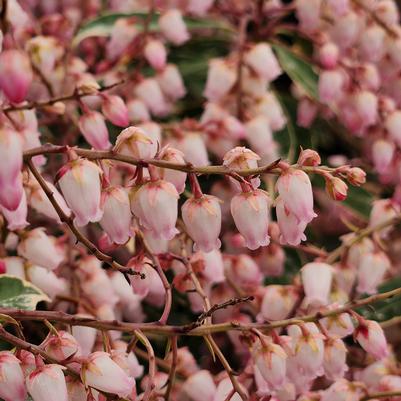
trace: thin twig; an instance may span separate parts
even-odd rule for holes
[[[365,396],[359,399],[361,400],[358,401],[367,401],[372,399],[383,398],[389,398],[399,396],[401,396],[401,391],[391,391],[387,392],[382,392],[372,393]]]
[[[38,102],[31,102],[21,105],[15,105],[4,108],[3,112],[7,113],[8,112],[20,110],[27,110],[37,108],[42,108],[50,106],[58,102],[62,102],[72,100],[78,100],[83,97],[91,95],[84,92],[80,92],[77,87],[74,92],[68,95],[64,95],[59,97],[54,97],[46,101]],[[124,83],[124,81],[120,81],[100,88],[96,91],[101,92],[109,90],[115,87]]]
[[[165,398],[165,401],[169,401],[170,399],[172,389],[174,384],[176,371],[177,367],[177,336],[173,336],[171,339],[171,349],[172,359],[169,372],[168,383],[166,391],[164,398]]]

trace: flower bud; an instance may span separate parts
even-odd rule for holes
[[[261,246],[267,246],[270,242],[270,238],[268,232],[270,199],[264,191],[260,190],[254,190],[247,192],[243,192],[233,197],[231,203],[231,212],[236,226],[238,230],[245,238],[247,247],[252,250],[259,248]]]
[[[213,378],[211,374],[208,370],[200,370],[190,376],[184,383],[182,389],[185,394],[193,401],[213,401],[216,390]]]
[[[204,92],[204,96],[210,101],[217,101],[227,94],[231,90],[235,83],[237,78],[235,70],[229,66],[225,60],[219,59],[212,59],[209,63],[208,73],[207,78],[206,84]]]
[[[129,121],[128,110],[122,98],[116,95],[104,95],[103,93],[102,111],[106,118],[115,125],[121,127],[126,127],[129,125]]]
[[[391,268],[391,263],[385,253],[378,251],[377,252],[369,253],[362,255],[358,270],[357,276],[358,282],[357,291],[360,293],[373,294],[377,292],[378,285],[382,283],[386,272]]]
[[[186,26],[181,13],[179,9],[170,9],[160,16],[159,21],[159,26],[162,33],[167,39],[175,45],[180,45],[186,42],[190,37]]]
[[[156,70],[162,70],[165,68],[166,64],[167,53],[165,48],[162,42],[158,40],[154,39],[150,39],[146,44],[144,50],[144,55],[148,63]]]
[[[297,0],[295,4],[296,4],[296,16],[299,21],[301,29],[308,33],[312,33],[318,29],[320,22],[320,14],[321,0]]]
[[[62,366],[54,364],[50,364],[38,368],[29,375],[26,380],[27,389],[34,401],[53,401],[56,399],[59,401],[68,401],[68,396],[65,378],[62,370]]]
[[[0,397],[5,401],[25,401],[27,396],[27,391],[25,385],[25,381],[23,372],[20,365],[20,361],[9,351],[0,351],[0,372],[1,376],[0,385]]]
[[[44,228],[39,227],[29,231],[24,235],[18,246],[18,253],[32,263],[46,268],[49,270],[53,270],[57,268],[64,258],[63,252],[56,247],[56,241],[55,237],[46,235]]]
[[[101,150],[106,150],[110,148],[111,144],[109,140],[109,135],[107,127],[104,119],[102,114],[98,112],[94,111],[90,111],[84,113],[79,119],[79,128],[86,140],[93,148]]]
[[[148,182],[141,186],[134,196],[131,203],[132,212],[139,218],[140,224],[153,233],[156,238],[162,238],[170,241],[179,231],[175,228],[176,224],[178,212],[178,200],[179,196],[174,185],[169,182],[162,180]]]
[[[342,313],[337,315],[331,316],[324,318],[319,321],[326,330],[330,335],[332,337],[337,338],[335,337],[343,338],[353,333],[354,327],[351,317],[348,313]]]
[[[19,103],[25,100],[33,78],[33,74],[28,56],[22,51],[12,49],[4,51],[0,54],[0,87],[9,100],[14,103]]]
[[[298,159],[297,164],[301,166],[317,166],[321,164],[321,159],[319,155],[316,151],[309,149],[302,150]]]
[[[85,159],[80,158],[72,161],[62,167],[57,174],[59,185],[63,195],[68,205],[75,214],[74,222],[79,226],[83,226],[91,222],[96,222],[100,220],[102,216],[102,211],[100,207],[101,193],[101,186],[100,177],[102,172],[96,164]]]
[[[186,91],[182,77],[177,67],[173,64],[168,64],[163,71],[158,74],[156,78],[159,85],[163,92],[170,100],[175,101],[185,96]]]
[[[113,243],[120,244],[124,244],[129,240],[131,233],[130,229],[131,223],[131,214],[130,203],[128,195],[124,188],[115,186],[116,187],[109,187],[102,192],[102,201],[103,216],[100,222],[101,227],[103,228]]]
[[[380,324],[375,321],[367,320],[361,320],[354,334],[355,337],[363,349],[377,359],[381,359],[388,356],[389,352],[387,342],[382,328],[381,328]]]
[[[355,186],[359,186],[365,183],[366,181],[366,174],[361,168],[355,167],[353,167],[347,170],[347,178],[350,183]]]
[[[295,306],[299,299],[299,294],[295,286],[289,285],[268,285],[264,290],[264,294],[261,306],[261,310],[260,317],[267,321],[273,320],[281,320],[287,318]]]
[[[313,262],[307,264],[302,267],[301,272],[302,282],[306,296],[305,300],[308,305],[315,306],[323,306],[329,304],[329,295],[331,290],[332,278],[333,274],[331,266],[325,263],[317,263]]]
[[[182,216],[187,232],[194,242],[194,249],[206,252],[210,252],[215,249],[219,249],[221,245],[219,238],[221,227],[221,210],[219,200],[213,196],[209,195],[203,195],[199,198],[191,198],[186,201],[182,207]]]
[[[338,177],[331,176],[327,178],[326,179],[326,190],[330,197],[334,200],[338,201],[342,201],[346,199],[347,195],[348,187],[346,183]]]
[[[286,379],[286,362],[287,356],[283,348],[279,345],[273,343],[269,338],[264,336],[262,340],[258,340],[252,349],[252,355],[256,366],[264,379],[268,384],[270,389],[274,391],[280,389]]]
[[[126,398],[131,395],[134,390],[135,392],[135,379],[128,376],[124,370],[112,360],[107,352],[95,352],[90,355],[85,363],[83,364],[81,372],[81,377],[84,384],[88,386],[93,387],[98,390],[118,395],[120,397]]]
[[[256,74],[270,82],[276,79],[282,72],[281,68],[270,46],[266,43],[259,43],[252,46],[250,50],[245,53],[244,58],[244,62],[253,69]]]
[[[152,275],[151,271],[154,270],[151,262],[147,257],[141,258],[133,257],[127,262],[127,267],[138,273],[138,275],[130,275],[130,282],[133,289],[134,293],[142,297],[146,297],[148,295],[152,282]],[[139,275],[139,274],[144,275],[144,278]]]
[[[363,393],[361,388],[348,381],[344,379],[341,379],[336,381],[327,389],[322,392],[321,401],[357,401],[361,398]]]

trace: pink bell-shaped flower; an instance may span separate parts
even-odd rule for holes
[[[176,45],[180,45],[186,42],[190,37],[182,15],[180,10],[176,9],[170,9],[162,15],[159,19],[159,26],[162,33],[169,41]]]
[[[167,54],[166,49],[162,42],[158,40],[154,39],[147,40],[144,50],[144,55],[148,63],[156,70],[163,70],[166,65]]]
[[[5,401],[25,401],[27,396],[27,391],[25,385],[25,381],[23,372],[21,368],[21,363],[19,359],[14,356],[11,352],[7,351],[0,351],[0,397]]]
[[[299,299],[299,293],[296,287],[291,285],[270,285],[265,288],[261,306],[260,318],[267,321],[274,320],[281,320],[287,318]]]
[[[199,197],[194,197],[187,200],[182,207],[182,217],[188,233],[195,243],[193,248],[196,250],[201,250],[205,252],[210,252],[215,249],[219,249],[221,245],[219,238],[221,227],[221,210],[219,200],[213,196],[203,194]]]
[[[59,401],[69,401],[65,378],[62,370],[62,366],[54,364],[50,364],[38,368],[29,375],[26,380],[27,389],[34,401],[53,401],[56,399]]]
[[[268,383],[270,390],[276,390],[281,388],[286,379],[286,362],[287,356],[283,348],[279,345],[272,342],[270,338],[264,336],[261,341],[257,340],[256,344],[252,347],[252,353],[255,364],[264,379]]]
[[[387,342],[382,328],[381,328],[380,324],[375,321],[369,320],[365,320],[361,318],[359,322],[359,325],[355,331],[354,336],[364,350],[370,354],[377,359],[381,359],[387,356],[389,353]]]
[[[58,331],[57,334],[50,333],[42,343],[41,346],[46,352],[50,356],[60,362],[76,354],[79,349],[79,345],[76,339],[72,335],[65,331]]]
[[[83,226],[91,222],[98,222],[102,216],[102,211],[100,207],[101,195],[101,182],[100,177],[102,172],[96,164],[85,159],[80,159],[72,160],[61,168],[57,174],[59,185],[63,195],[68,205],[75,214],[74,222],[79,226]]]
[[[10,101],[14,103],[19,103],[25,100],[33,78],[33,73],[28,56],[22,51],[12,49],[3,51],[0,55],[0,87]]]
[[[298,222],[304,222],[309,223],[316,215],[313,210],[313,196],[311,183],[307,174],[301,170],[289,169],[282,173],[277,181],[277,189],[282,200],[286,208],[297,218]]]
[[[121,187],[114,186],[105,189],[102,193],[102,203],[103,215],[100,224],[107,234],[112,242],[119,244],[123,244],[127,242],[131,234],[130,228],[132,215],[131,214],[130,203],[128,195],[125,189]]]
[[[102,114],[96,111],[86,111],[79,119],[79,128],[86,140],[94,149],[105,150],[109,149],[111,146],[109,139],[109,135],[107,127],[104,118]]]
[[[209,62],[209,66],[206,84],[205,88],[204,95],[209,101],[217,101],[227,94],[231,90],[235,83],[237,79],[235,69],[231,67],[227,64],[225,60],[219,59],[214,59]]]
[[[157,142],[153,140],[149,134],[142,129],[137,127],[132,126],[121,131],[116,140],[114,150],[120,154],[146,160],[154,157],[157,151]]]
[[[301,272],[302,282],[304,290],[306,296],[305,301],[309,306],[318,306],[327,305],[329,302],[333,273],[331,266],[325,263],[308,263],[302,267]]]
[[[30,282],[39,288],[44,292],[53,300],[57,295],[66,293],[68,287],[67,283],[65,279],[57,276],[53,271],[50,271],[45,268],[39,266],[33,265],[34,266],[29,266],[26,272],[28,278]]]
[[[361,260],[359,264],[357,275],[358,284],[356,290],[360,293],[373,294],[377,292],[378,285],[382,283],[386,272],[391,268],[391,263],[389,259],[384,252],[376,251],[377,252],[367,253],[361,256]]]
[[[304,233],[307,223],[304,221],[299,222],[297,218],[287,207],[284,201],[279,197],[276,201],[276,208],[277,220],[280,230],[280,244],[289,244],[295,246],[306,240],[306,237]]]
[[[23,193],[20,203],[17,209],[12,211],[9,210],[0,205],[0,211],[3,215],[7,221],[7,228],[11,231],[26,228],[29,224],[27,221],[27,215],[28,211],[27,206],[27,201],[25,193]]]
[[[186,91],[182,77],[177,67],[173,64],[168,64],[156,77],[157,81],[163,92],[168,98],[169,100],[174,101],[178,100],[186,95]]]
[[[180,171],[169,169],[159,169],[159,174],[162,179],[171,183],[174,185],[178,193],[181,194],[185,190],[185,186],[187,175],[187,173]],[[184,154],[179,150],[169,146],[167,146],[161,150],[159,157],[162,160],[168,161],[173,163],[185,165]]]
[[[128,110],[122,98],[116,95],[104,95],[103,93],[102,110],[105,117],[111,122],[115,125],[121,127],[126,127],[129,125],[129,121]]]
[[[346,360],[347,349],[344,343],[341,339],[335,339],[329,338],[325,343],[324,356],[324,360],[323,364],[325,375],[329,380],[337,380],[342,378],[344,374],[348,369],[347,365]]]
[[[135,194],[131,204],[133,213],[139,218],[141,224],[147,229],[153,232],[155,237],[170,240],[177,234],[176,224],[178,212],[178,200],[179,196],[174,185],[169,182],[161,180],[151,181],[141,186]]]
[[[182,389],[185,394],[193,401],[213,401],[214,395],[216,391],[216,387],[213,378],[211,374],[208,370],[199,370],[190,376],[184,383]]]
[[[128,376],[124,370],[110,358],[110,355],[105,352],[96,352],[89,355],[87,361],[83,364],[81,372],[81,377],[84,384],[99,390],[117,395],[124,398],[130,396],[135,388],[135,379]]]
[[[372,156],[375,168],[381,174],[386,173],[390,167],[392,161],[394,156],[395,150],[395,145],[392,141],[385,139],[378,139],[373,143],[372,148]]]
[[[2,206],[11,211],[16,210],[21,202],[23,192],[22,179],[20,173],[22,166],[22,141],[17,132],[3,126],[0,130],[0,202]]]
[[[19,255],[24,257],[30,262],[46,268],[49,270],[55,270],[64,259],[64,254],[56,246],[55,241],[55,237],[49,236],[46,234],[44,228],[39,227],[25,233],[17,248]]]
[[[282,72],[279,64],[270,46],[266,43],[259,43],[254,45],[253,45],[249,51],[245,53],[244,60],[246,64],[252,68],[257,75],[265,79],[270,82],[276,79]]]
[[[233,197],[231,201],[231,212],[236,226],[238,230],[245,238],[247,247],[252,250],[259,248],[261,246],[267,246],[271,240],[268,233],[269,213],[269,206],[270,200],[266,192],[257,189],[241,193]]]

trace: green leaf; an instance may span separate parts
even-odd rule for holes
[[[281,66],[291,79],[294,82],[302,87],[311,98],[318,99],[318,92],[317,88],[318,82],[318,76],[310,63],[306,61],[300,56],[287,47],[283,45],[275,43],[273,47],[276,53]]]
[[[136,13],[115,13],[105,14],[90,21],[81,27],[73,41],[73,46],[77,46],[81,41],[89,37],[98,36],[107,36],[111,33],[114,23],[121,18],[135,18],[139,21],[136,27],[140,32],[143,29],[144,23],[148,15],[147,13],[134,12]],[[232,32],[228,25],[221,22],[221,21],[213,19],[199,19],[184,17],[187,27],[191,31],[201,29],[218,29],[226,33]],[[159,15],[154,13],[149,25],[149,30],[154,32],[159,30],[158,21]]]
[[[38,302],[45,301],[49,302],[51,300],[42,291],[30,283],[13,276],[7,275],[0,275],[0,307],[5,308],[12,308],[28,310],[34,310]]]
[[[369,307],[361,308],[362,309],[357,311],[363,316],[368,319],[380,321],[385,321],[397,316],[401,316],[401,295],[381,301],[377,302],[373,304]],[[401,287],[401,277],[397,277],[386,282],[379,286],[379,293],[387,292]]]

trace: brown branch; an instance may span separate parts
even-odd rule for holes
[[[118,161],[137,166],[153,165],[157,167],[190,173],[210,175],[208,174],[225,175],[229,175],[250,176],[262,174],[281,174],[281,168],[277,167],[280,160],[275,161],[267,165],[251,169],[234,170],[230,169],[223,165],[216,165],[195,167],[189,164],[180,164],[162,160],[154,159],[143,160],[119,154],[112,150],[108,151],[99,151],[73,147],[74,150],[78,156],[84,157],[90,160],[100,160],[105,159]],[[24,152],[24,159],[27,160],[35,156],[41,155],[60,154],[67,152],[67,147],[57,145],[47,144],[40,147],[28,150]],[[323,175],[330,173],[336,175],[337,169],[324,166],[315,167],[305,166],[299,166],[295,164],[290,167],[304,171],[311,174],[319,174]]]
[[[59,97],[54,97],[46,101],[38,102],[33,101],[22,105],[10,106],[3,109],[3,112],[7,113],[8,112],[20,110],[27,110],[37,108],[42,108],[50,106],[58,102],[62,102],[72,100],[78,100],[83,97],[91,95],[84,92],[80,92],[78,87],[72,93],[68,95],[64,95]],[[97,92],[101,92],[109,90],[115,87],[124,83],[124,81],[120,81],[115,83],[102,87]]]
[[[53,193],[33,163],[30,156],[26,161],[29,169],[32,173],[47,196],[59,216],[61,221],[67,225],[78,241],[82,243],[88,250],[100,260],[108,265],[108,266],[125,274],[138,275],[144,276],[143,275],[114,261],[112,257],[102,252],[87,238],[77,229],[73,222],[73,218],[71,215],[67,215],[56,201]]]
[[[140,329],[143,333],[151,333],[166,336],[180,335],[187,336],[204,336],[208,334],[215,333],[225,332],[234,330],[239,331],[250,331],[254,329],[266,331],[287,326],[301,322],[317,322],[323,318],[333,316],[375,303],[392,297],[401,295],[401,287],[390,291],[373,295],[365,298],[350,302],[340,307],[330,310],[323,310],[318,313],[302,316],[266,323],[249,323],[245,324],[234,321],[216,324],[206,324],[196,328],[188,333],[186,330],[186,325],[177,326],[167,325],[161,325],[157,323],[131,323],[114,320],[100,320],[93,318],[89,318],[72,315],[56,311],[31,311],[8,308],[0,308],[0,313],[12,317],[16,320],[23,321],[42,321],[46,320],[58,322],[73,326],[79,326],[92,327],[101,330],[114,330],[124,332],[133,332]]]
[[[149,401],[155,388],[155,380],[154,382],[156,371],[156,364],[154,351],[152,346],[150,342],[146,336],[139,330],[134,330],[134,334],[145,347],[147,351],[148,355],[149,370],[148,373],[148,383],[145,391],[143,397],[143,401]]]

